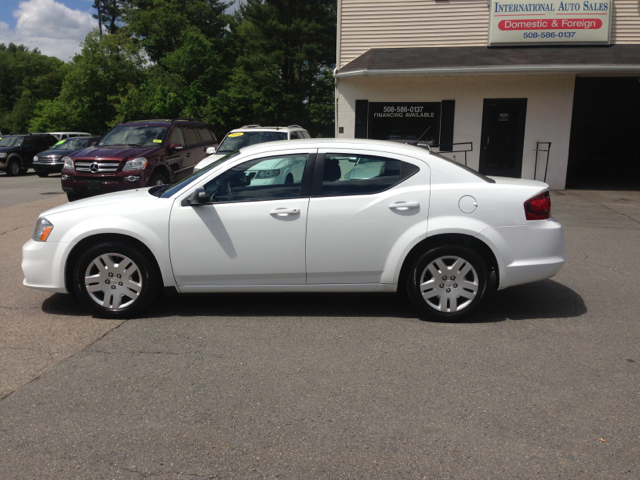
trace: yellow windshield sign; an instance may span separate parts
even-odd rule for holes
[[[162,140],[160,139],[154,139],[153,142],[156,143],[162,143]]]
[[[62,140],[60,141],[55,144],[56,146],[61,144],[64,143],[64,140]]]
[[[238,132],[236,133],[232,133],[227,136],[229,137],[238,137],[243,135],[243,133],[242,132]]]

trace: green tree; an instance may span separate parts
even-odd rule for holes
[[[103,30],[110,34],[115,34],[119,28],[118,23],[121,19],[121,17],[123,6],[125,0],[94,0],[93,8],[98,12],[92,16],[97,19],[99,23],[99,32],[102,36]]]
[[[36,49],[30,50],[22,44],[18,46],[12,43],[8,45],[0,44],[0,128],[5,133],[26,131],[30,120],[33,115],[33,109],[38,101],[55,98],[60,90],[66,70],[66,65],[57,58],[44,56]]]
[[[314,135],[333,136],[333,108],[334,97],[331,71],[335,63],[336,21],[336,0],[309,0],[302,2],[294,0],[248,0],[240,9],[241,22],[237,30],[239,49],[237,62],[227,88],[207,105],[209,117],[229,115],[238,123],[254,122],[275,123],[295,123],[308,126]]]
[[[227,27],[231,18],[223,13],[230,4],[216,0],[128,0],[123,10],[122,17],[128,31],[140,41],[151,61],[158,64],[170,53],[180,49],[184,44],[185,37],[183,33],[187,30],[195,30],[199,32],[209,41],[222,40],[226,38],[228,33]]]
[[[140,85],[144,77],[145,61],[136,42],[131,38],[121,33],[101,36],[97,30],[86,36],[81,53],[75,56],[69,66],[59,95],[55,100],[39,102],[35,116],[30,125],[33,130],[44,130],[61,129],[89,131],[95,133],[104,132],[111,124],[117,113],[115,104],[128,93],[131,85]]]

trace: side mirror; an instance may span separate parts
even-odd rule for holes
[[[204,188],[200,187],[195,190],[186,200],[188,204],[194,206],[207,204],[209,199],[209,195]]]
[[[216,147],[208,147],[206,150],[206,154],[209,155],[215,154],[216,152]]]
[[[180,144],[178,143],[174,143],[169,146],[169,149],[172,151],[179,151],[183,150],[184,147]]]
[[[93,141],[91,144],[92,147],[96,145],[97,145],[97,141]]]

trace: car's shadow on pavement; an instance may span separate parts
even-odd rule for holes
[[[391,294],[250,294],[235,294],[182,295],[162,298],[138,318],[147,319],[173,317],[305,317],[374,317],[418,318],[417,313],[403,296]],[[465,323],[482,323],[532,319],[577,317],[586,313],[587,309],[582,297],[568,287],[552,280],[546,280],[513,288],[494,293]],[[89,312],[77,299],[69,295],[55,294],[43,302],[42,308],[45,313],[58,315],[89,316]]]

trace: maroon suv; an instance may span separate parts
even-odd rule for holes
[[[147,120],[125,121],[106,134],[97,145],[80,151],[64,158],[64,166],[62,172],[62,186],[70,201],[87,196],[103,193],[148,186],[172,183],[190,174],[197,163],[207,156],[206,148],[217,145],[217,139],[208,125],[198,120],[190,119],[157,120]]]

